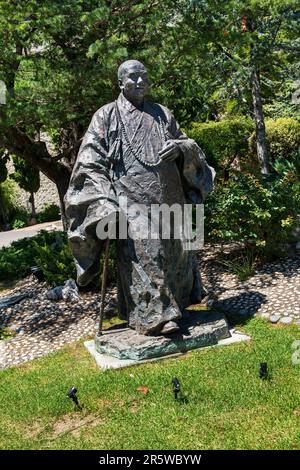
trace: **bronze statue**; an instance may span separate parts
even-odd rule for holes
[[[128,207],[141,203],[148,210],[152,204],[183,205],[187,203],[200,204],[213,188],[214,170],[207,165],[204,154],[195,142],[184,134],[169,110],[163,106],[146,100],[148,85],[147,73],[143,64],[135,60],[128,60],[119,67],[118,76],[121,92],[117,100],[102,107],[96,112],[84,137],[72,175],[66,198],[66,209],[69,220],[69,239],[76,262],[79,285],[86,285],[97,274],[99,258],[103,242],[96,236],[97,223],[119,211],[119,199],[126,196]],[[181,318],[183,309],[192,303],[201,302],[203,291],[194,253],[183,249],[182,240],[173,238],[167,240],[161,237],[138,239],[130,236],[125,239],[117,239],[118,265],[118,296],[120,317],[127,319],[130,327],[145,335],[154,334],[167,334],[178,330],[177,320]]]

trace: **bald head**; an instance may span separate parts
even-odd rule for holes
[[[118,70],[118,75],[119,85],[121,89],[124,96],[132,103],[137,106],[141,105],[148,90],[149,83],[145,66],[140,62],[136,60],[128,60],[121,64]]]
[[[118,69],[118,78],[119,82],[121,82],[124,76],[128,74],[128,71],[132,69],[133,68],[136,70],[140,70],[146,72],[146,68],[145,67],[140,61],[134,60],[127,60],[120,65]]]

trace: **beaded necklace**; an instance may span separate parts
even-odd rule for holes
[[[130,151],[136,160],[140,163],[149,167],[155,167],[159,165],[162,161],[162,159],[160,159],[156,162],[152,163],[147,161],[142,157],[138,153],[142,151],[142,144],[139,146],[137,150],[133,147],[128,135],[126,129],[125,125],[122,119],[120,111],[116,100],[115,104],[116,106],[116,110],[117,120],[119,121],[121,129],[121,132],[123,136]],[[165,132],[162,121],[161,116],[158,116],[159,126],[160,132],[162,137],[165,143],[167,140],[167,136],[166,138]],[[137,128],[138,129],[143,117],[143,112],[142,112],[140,121]]]

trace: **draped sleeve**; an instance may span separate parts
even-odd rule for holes
[[[68,221],[68,238],[75,260],[77,271],[77,281],[79,285],[87,285],[97,273],[102,243],[96,236],[96,227],[98,222],[117,210],[117,201],[113,186],[111,170],[113,160],[112,155],[117,151],[118,140],[110,141],[108,134],[112,112],[111,105],[107,105],[95,113],[82,142],[76,162],[73,169],[68,190],[65,197],[66,214]]]
[[[177,122],[171,113],[167,108],[162,107],[167,118],[168,134],[179,146],[181,151],[181,158],[177,161],[187,202],[196,204],[203,203],[209,193],[213,191],[214,187],[215,170],[207,164],[204,152],[201,149],[194,140],[188,138],[186,134],[181,130]]]

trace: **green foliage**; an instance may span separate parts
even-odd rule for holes
[[[271,161],[275,160],[277,156],[281,156],[288,159],[294,155],[300,145],[300,122],[294,119],[290,118],[282,118],[275,120],[266,120],[266,129],[267,137],[269,148],[269,156]]]
[[[245,118],[236,116],[236,117],[220,121],[194,122],[186,131],[189,137],[195,140],[203,150],[209,163],[217,170],[221,171],[225,169],[230,169],[230,166],[237,157],[239,162],[242,166],[254,164],[253,159],[255,136],[253,129],[254,125],[250,118],[246,119]],[[286,158],[291,158],[300,145],[300,122],[294,119],[288,118],[281,118],[276,120],[266,119],[266,130],[271,162],[281,155]]]
[[[300,119],[299,107],[300,87],[300,81],[293,79],[293,75],[299,75],[299,62],[294,61],[294,63],[289,65],[289,67],[293,66],[295,70],[294,74],[286,74],[285,79],[280,81],[273,99],[267,102],[264,107],[265,117],[267,118],[276,119],[285,117],[286,118],[291,118],[295,119],[299,121]]]
[[[3,247],[0,251],[0,280],[17,279],[22,278],[30,273],[30,267],[38,263],[42,269],[45,269],[45,274],[49,273],[49,279],[53,280],[57,279],[61,280],[63,275],[68,276],[63,279],[65,280],[69,277],[74,277],[74,264],[68,248],[66,234],[62,232],[49,232],[43,231],[38,235],[13,242],[9,247]],[[57,263],[53,258],[57,257]],[[49,254],[49,260],[46,259]]]
[[[190,8],[183,10],[183,25],[189,25],[186,41],[190,41],[194,62],[195,69],[200,61],[204,61],[207,69],[206,74],[214,84],[214,89],[208,98],[211,111],[220,116],[228,112],[228,107],[238,109],[250,116],[252,112],[252,85],[251,74],[254,69],[259,73],[261,81],[261,93],[264,99],[264,105],[274,104],[279,101],[282,109],[287,113],[294,112],[295,106],[291,101],[290,84],[299,78],[299,4],[294,0],[284,0],[264,1],[249,0],[241,2],[234,0],[219,2],[212,1],[192,0]]]
[[[46,282],[53,285],[62,285],[68,278],[76,278],[76,273],[74,260],[72,256],[70,248],[67,242],[66,234],[63,232],[56,234],[54,242],[50,244],[45,240],[44,243],[33,241],[33,249],[35,262],[42,269]]]
[[[254,268],[256,258],[253,250],[248,249],[244,252],[239,254],[235,259],[232,259],[232,253],[228,256],[224,256],[219,262],[224,266],[231,272],[236,275],[241,282],[247,281],[246,280],[255,273]]]
[[[8,178],[4,183],[0,184],[0,228],[3,222],[7,223],[11,223],[15,215],[18,210],[16,202],[16,197],[18,193],[18,186],[14,181]]]
[[[40,223],[48,222],[52,221],[56,221],[60,219],[60,208],[55,204],[45,204],[43,208],[38,214],[37,217],[37,221]]]
[[[40,186],[40,179],[39,170],[26,162],[26,161],[18,157],[14,156],[13,160],[15,171],[9,176],[15,180],[22,189],[30,193],[34,193],[38,191]]]
[[[0,341],[3,340],[7,340],[13,338],[16,334],[17,333],[13,331],[6,327],[0,327]]]
[[[266,179],[249,173],[236,172],[226,181],[219,181],[216,186],[215,192],[210,195],[207,201],[206,214],[206,227],[207,235],[210,240],[219,242],[235,240],[246,243],[267,254],[279,254],[285,242],[291,240],[292,234],[298,223],[298,218],[300,203],[300,174],[297,169],[299,164],[299,156],[295,155],[293,158],[292,167],[277,163],[277,172]]]
[[[33,252],[33,242],[31,238],[27,238],[29,239],[25,239],[13,242],[9,247],[5,247],[1,248],[0,253],[0,264],[1,268],[0,273],[0,280],[9,280],[18,279],[24,277],[29,274],[29,268],[33,265],[34,261]]]
[[[219,122],[213,121],[202,123],[193,122],[192,127],[187,130],[188,136],[196,141],[203,150],[209,163],[217,169],[228,168],[236,157],[245,157],[249,150],[248,145],[248,140],[253,130],[253,124],[250,119],[246,119],[241,117],[237,117],[233,119],[227,119]]]
[[[31,203],[32,209],[31,217],[35,218],[36,214],[35,209],[34,194],[39,190],[40,186],[40,175],[38,167],[33,166],[26,161],[21,158],[14,156],[13,159],[15,171],[11,174],[11,178],[15,180],[22,189],[30,193],[29,202]]]
[[[4,281],[18,279],[22,278],[30,274],[30,268],[34,265],[38,265],[42,270],[48,284],[53,285],[61,285],[66,280],[70,278],[76,279],[76,272],[74,260],[68,243],[67,234],[64,232],[53,232],[41,231],[38,235],[13,242],[9,247],[3,247],[0,251],[0,281]],[[109,252],[108,281],[116,280],[117,255],[115,242],[111,242]],[[99,261],[99,274],[95,279],[94,284],[96,288],[100,288],[100,282],[103,266],[104,252],[102,252]]]
[[[28,219],[30,218],[30,214],[24,208],[16,206],[14,206],[10,213],[9,222],[11,229],[18,229],[27,226]]]
[[[6,165],[9,159],[9,157],[0,147],[0,184],[4,182],[6,179],[8,175],[8,171]]]
[[[298,120],[291,118],[281,118],[277,119],[267,119],[265,122],[269,156],[271,162],[273,162],[280,156],[288,159],[292,157],[298,149],[300,145],[300,123]],[[255,142],[255,133],[253,133],[249,140],[249,146],[254,152]]]
[[[12,230],[17,230],[15,229],[26,227],[26,221],[21,219],[14,219],[12,223],[10,225]]]

